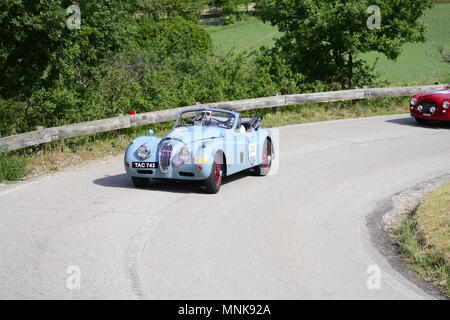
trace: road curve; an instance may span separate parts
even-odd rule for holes
[[[124,173],[121,157],[86,164],[28,182],[0,186],[0,299],[312,299],[427,299],[432,298],[392,268],[371,242],[366,218],[376,210],[381,200],[418,183],[450,172],[450,126],[440,125],[421,127],[406,115],[398,115],[287,126],[274,131],[279,135],[278,163],[273,175],[262,177],[241,174],[227,179],[218,195],[204,194],[196,184],[151,183],[146,189],[135,189]],[[375,265],[381,271],[380,288],[368,288],[367,282]],[[79,287],[73,285],[74,274],[71,265],[81,270]]]

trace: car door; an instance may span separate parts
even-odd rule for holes
[[[246,169],[248,160],[246,154],[248,141],[246,133],[241,133],[240,130],[241,125],[241,121],[240,117],[239,117],[234,128],[231,133],[231,144],[227,146],[228,150],[227,169],[227,174],[232,174]]]

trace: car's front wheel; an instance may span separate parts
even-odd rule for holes
[[[427,119],[419,118],[415,118],[415,119],[418,124],[424,125],[429,124],[429,120]]]
[[[204,181],[204,185],[207,193],[214,194],[218,193],[220,189],[222,183],[223,167],[223,160],[220,154],[221,153],[216,153],[212,167],[210,176]]]
[[[149,181],[149,178],[132,177],[132,181],[134,185],[135,186],[141,188],[146,187]]]

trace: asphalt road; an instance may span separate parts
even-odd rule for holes
[[[432,298],[393,269],[370,240],[367,218],[383,200],[415,184],[450,172],[450,126],[419,127],[406,115],[392,116],[298,125],[280,128],[278,160],[271,176],[260,177],[241,174],[227,179],[218,195],[205,195],[197,185],[152,183],[145,189],[135,189],[124,173],[122,157],[91,163],[27,182],[0,186],[0,299],[63,299],[386,299],[423,299]],[[366,285],[378,267],[380,271],[379,289]]]

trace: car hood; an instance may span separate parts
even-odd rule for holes
[[[425,92],[419,95],[418,98],[419,99],[422,101],[432,101],[441,102],[444,100],[450,99],[450,89],[445,89],[447,90],[442,90]]]
[[[217,138],[221,138],[225,136],[225,128],[213,127],[207,127],[193,126],[191,127],[182,127],[176,128],[171,132],[163,138],[163,140],[167,139],[171,139],[182,142],[186,144],[196,141]]]

